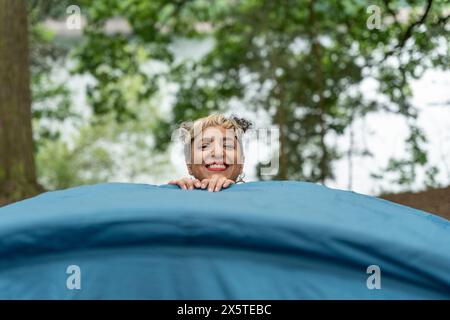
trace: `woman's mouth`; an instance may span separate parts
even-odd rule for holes
[[[208,164],[204,166],[210,171],[223,171],[227,169],[228,167],[228,165],[224,164]]]

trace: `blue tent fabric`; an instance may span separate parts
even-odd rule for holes
[[[291,181],[271,181],[238,184],[216,193],[200,190],[180,190],[177,186],[115,183],[91,185],[51,192],[0,208],[0,299],[450,299],[450,222],[434,215],[373,197],[329,188],[317,184]],[[367,268],[373,264],[380,268],[380,289],[369,289]],[[79,266],[79,289],[68,286],[71,275],[68,266]]]

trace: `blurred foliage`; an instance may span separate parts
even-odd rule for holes
[[[113,116],[105,116],[94,125],[88,124],[80,128],[79,132],[68,142],[64,140],[47,141],[39,151],[37,155],[37,168],[41,183],[50,189],[61,189],[84,184],[90,184],[102,182],[110,182],[116,179],[124,179],[128,181],[133,181],[138,177],[144,175],[156,178],[169,170],[173,170],[170,163],[168,154],[155,154],[152,149],[153,142],[151,138],[152,123],[145,116],[138,121],[118,123]],[[154,113],[148,107],[149,112]]]
[[[153,101],[142,98],[150,96],[149,90],[155,100],[155,89],[148,89],[149,84],[143,82],[149,79],[141,75],[131,68],[129,73],[106,77],[114,67],[114,61],[101,62],[103,55],[100,42],[92,49],[99,50],[98,60],[92,59],[92,69],[95,63],[100,63],[105,71],[99,70],[101,81],[110,81],[117,86],[101,98],[110,100],[96,104],[91,96],[92,90],[88,88],[88,100],[93,103],[94,115],[88,119],[74,111],[71,91],[66,82],[67,77],[68,61],[71,57],[71,48],[66,46],[56,39],[54,34],[45,28],[43,23],[48,17],[61,20],[66,18],[66,8],[74,3],[70,1],[62,1],[58,2],[42,0],[28,1],[30,22],[30,49],[33,102],[32,108],[37,167],[39,180],[47,189],[60,189],[78,185],[110,181],[115,178],[132,181],[139,176],[148,175],[157,179],[162,173],[172,169],[167,154],[159,154],[154,152],[152,133],[159,111],[152,106]],[[119,99],[121,103],[116,109],[117,113],[103,112],[102,105],[114,100]],[[143,65],[147,60],[144,50],[130,61]],[[73,128],[76,132],[71,135],[62,131]],[[106,37],[105,41],[112,45],[115,39]],[[126,68],[126,62],[120,66]],[[116,172],[122,173],[120,178]],[[124,55],[123,59],[130,58]]]
[[[407,140],[408,158],[392,159],[387,167],[372,175],[382,178],[388,175],[395,183],[409,185],[416,179],[416,166],[423,166],[427,172],[427,184],[434,184],[437,170],[428,164],[425,146],[426,138],[417,124],[417,111],[411,104],[411,81],[420,77],[428,68],[448,69],[450,64],[448,37],[448,2],[443,0],[427,1],[376,0],[369,4],[379,6],[381,14],[381,29],[371,29],[366,25],[370,16],[367,0],[216,0],[179,0],[175,1],[157,0],[80,0],[69,3],[79,5],[87,21],[81,44],[77,46],[73,56],[77,63],[73,72],[93,77],[87,89],[88,101],[95,115],[91,124],[93,133],[102,122],[124,124],[141,122],[143,110],[153,110],[151,132],[155,140],[151,147],[159,154],[169,147],[171,133],[178,123],[219,111],[227,111],[231,100],[238,99],[250,110],[264,109],[280,131],[280,172],[274,179],[295,179],[324,182],[333,178],[333,161],[342,157],[342,153],[326,137],[343,135],[353,122],[372,112],[383,111],[402,115],[411,130]],[[214,48],[199,60],[190,59],[176,60],[170,45],[184,38],[213,40]],[[176,101],[169,114],[156,107],[145,109],[153,103],[161,82],[177,83]],[[35,91],[45,98],[66,95],[63,86],[52,89],[38,87],[49,80],[44,74],[34,79]],[[360,88],[363,79],[374,79],[379,84],[376,100],[370,100]],[[61,99],[56,113],[36,110],[35,116],[62,118],[68,116],[70,108]],[[45,1],[31,1],[41,6],[40,16],[58,16],[68,3],[63,1],[60,6],[44,6]],[[125,19],[129,29],[122,32],[108,31],[107,22],[117,18]],[[70,160],[66,148],[58,142],[45,152],[62,154],[61,159]],[[39,43],[45,44],[49,35],[39,30]],[[72,160],[82,168],[83,159]],[[405,8],[407,12],[406,20],[400,18]],[[84,138],[80,137],[79,146],[83,150]],[[370,150],[362,150],[359,154],[370,155]],[[70,152],[78,157],[77,147]],[[108,163],[112,159],[100,157]]]
[[[98,136],[103,132],[99,132],[104,128],[96,127],[89,127],[80,129],[80,134],[74,142],[75,146],[71,148],[63,140],[49,141],[41,147],[37,156],[37,162],[38,174],[41,183],[50,189],[62,189],[84,184],[90,184],[100,182],[106,182],[112,173],[114,161],[105,149],[98,145]]]
[[[417,112],[411,104],[411,80],[420,77],[427,68],[449,68],[448,27],[443,8],[448,8],[446,1],[424,1],[373,1],[381,10],[381,28],[371,30],[366,25],[370,15],[367,2],[362,0],[324,1],[287,0],[275,1],[253,0],[183,1],[102,0],[93,2],[80,1],[89,22],[86,32],[86,41],[78,51],[79,63],[78,71],[92,74],[98,82],[90,90],[91,102],[97,113],[115,112],[118,118],[128,113],[127,105],[120,95],[120,78],[129,75],[140,77],[146,88],[142,97],[146,98],[154,92],[154,84],[142,70],[137,53],[143,49],[146,58],[158,60],[169,65],[171,70],[162,76],[179,85],[176,102],[170,116],[160,121],[156,133],[157,147],[162,150],[169,144],[171,131],[177,123],[209,114],[213,111],[228,109],[230,99],[239,99],[250,109],[264,108],[280,130],[280,170],[275,179],[298,179],[323,182],[333,177],[332,162],[341,156],[335,146],[327,142],[327,135],[342,135],[350,124],[370,112],[382,110],[403,115],[412,131],[406,142],[411,159],[392,159],[388,167],[381,174],[394,171],[400,174],[397,183],[408,184],[415,179],[415,166],[426,166],[425,138],[416,124]],[[170,43],[180,37],[197,38],[208,37],[214,39],[214,48],[199,61],[176,61],[168,48]],[[107,20],[122,16],[128,23],[131,31],[126,34],[107,34],[104,28]],[[369,100],[359,88],[362,79],[373,78],[379,82],[378,94],[385,99]],[[401,9],[408,9],[407,22],[399,19]]]
[[[54,40],[54,34],[45,28],[41,23],[48,18],[60,18],[64,14],[69,1],[60,1],[57,3],[53,3],[43,0],[31,0],[27,2],[28,6],[29,32],[30,64],[32,103],[32,111],[34,126],[33,134],[34,134],[36,151],[48,140],[55,140],[59,139],[61,132],[57,129],[59,124],[70,118],[76,118],[78,115],[72,110],[71,105],[72,104],[70,92],[65,83],[55,79],[52,76],[56,70],[63,69],[69,52],[68,48],[57,45]]]

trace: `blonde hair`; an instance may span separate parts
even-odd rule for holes
[[[242,136],[248,129],[252,127],[252,123],[246,119],[238,117],[234,115],[227,117],[223,114],[211,114],[211,115],[201,118],[194,121],[186,121],[181,124],[179,129],[180,133],[184,146],[184,151],[186,160],[190,160],[191,148],[192,141],[194,140],[195,136],[204,131],[207,127],[220,126],[226,129],[233,129],[240,146],[241,146],[241,151],[243,154],[242,141]]]

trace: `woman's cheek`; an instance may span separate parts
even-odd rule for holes
[[[203,161],[203,153],[198,151],[196,151],[193,156],[194,164],[201,164],[203,163],[202,159]]]
[[[234,151],[230,151],[228,152],[227,153],[227,163],[229,164],[233,164],[233,165],[237,164],[236,159],[237,161],[236,152]]]

